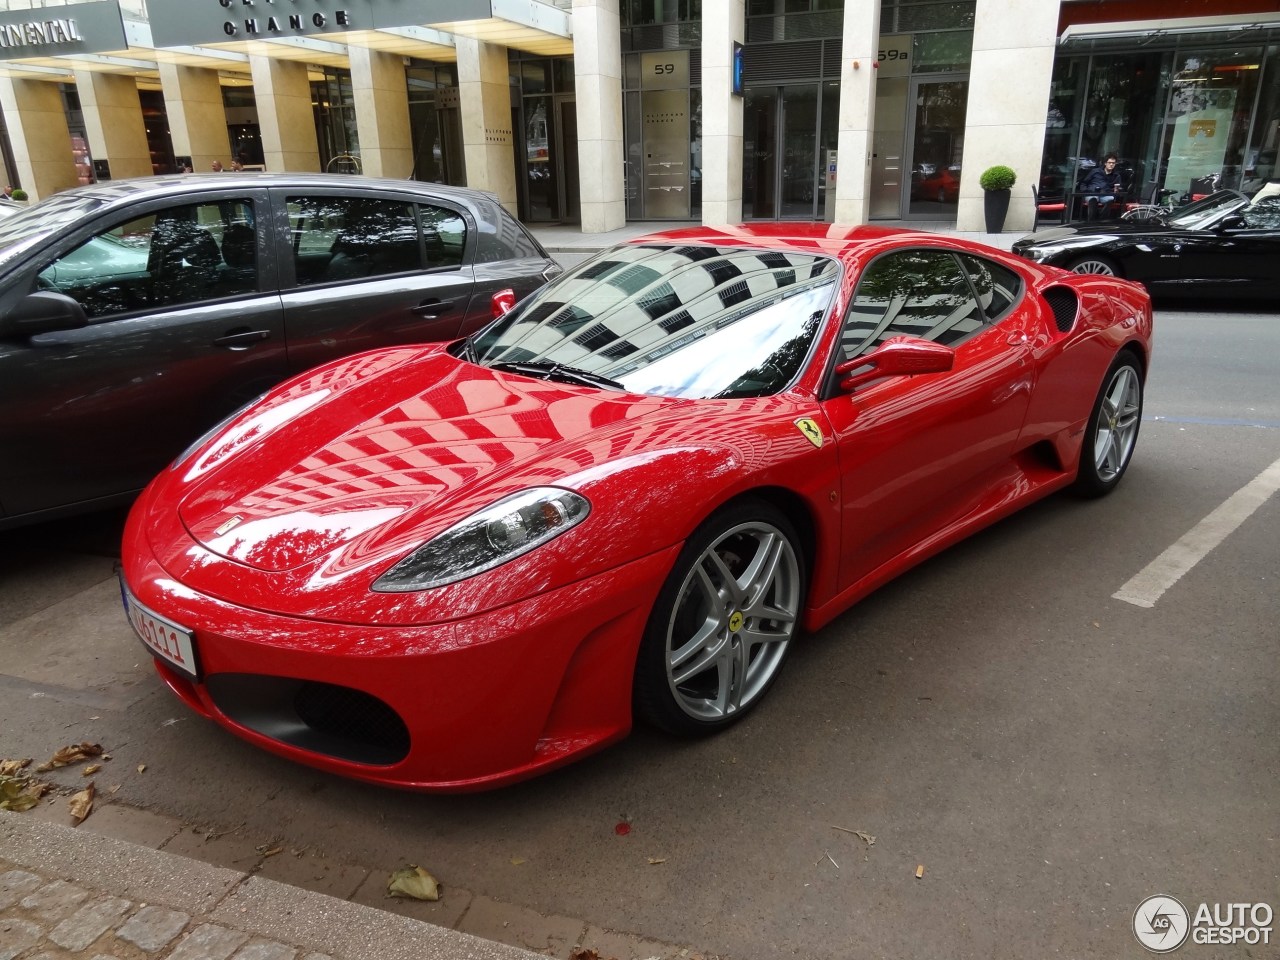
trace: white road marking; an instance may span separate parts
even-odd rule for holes
[[[1279,459],[1230,497],[1113,594],[1113,598],[1150,609],[1164,592],[1168,589],[1235,530],[1280,488],[1280,460]]]

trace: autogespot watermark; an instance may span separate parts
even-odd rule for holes
[[[1270,945],[1274,912],[1268,903],[1200,903],[1193,915],[1177,898],[1166,895],[1157,895],[1148,898],[1138,905],[1133,917],[1134,934],[1142,946],[1155,953],[1170,953],[1188,940],[1198,944],[1233,945],[1239,944],[1256,945]]]

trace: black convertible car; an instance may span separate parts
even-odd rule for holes
[[[1014,254],[1081,273],[1113,275],[1143,283],[1154,296],[1273,298],[1280,296],[1280,196],[1268,196],[1252,201],[1239,191],[1223,190],[1178,209],[1161,218],[1137,222],[1122,220],[1064,226],[1021,237],[1012,247]]]

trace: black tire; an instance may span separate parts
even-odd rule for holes
[[[1079,274],[1102,276],[1111,276],[1123,278],[1124,274],[1115,260],[1103,254],[1081,254],[1068,263],[1066,269]]]
[[[762,699],[779,673],[798,628],[807,585],[805,558],[793,525],[780,510],[763,501],[752,499],[731,504],[712,515],[688,539],[657,598],[641,643],[633,682],[633,703],[636,716],[654,726],[680,736],[702,736],[716,733],[739,720]],[[761,613],[783,614],[771,618]]]
[[[1078,495],[1094,498],[1108,494],[1117,486],[1126,471],[1135,448],[1140,427],[1143,401],[1143,380],[1140,362],[1131,351],[1123,351],[1115,358],[1104,377],[1092,410],[1084,438],[1074,490]]]

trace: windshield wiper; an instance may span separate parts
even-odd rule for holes
[[[489,364],[491,368],[537,378],[580,385],[620,390],[626,389],[622,383],[604,376],[553,361],[497,361]]]

